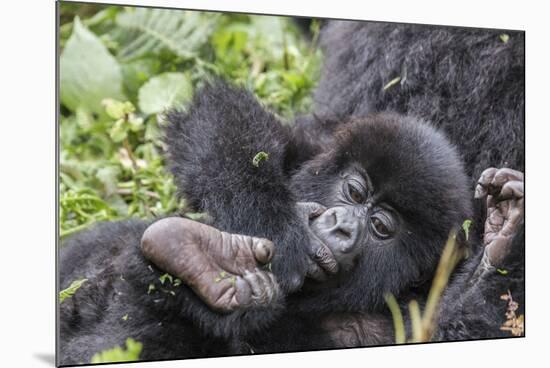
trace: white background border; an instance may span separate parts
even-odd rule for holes
[[[361,367],[374,365],[440,367],[489,366],[519,366],[530,361],[547,361],[550,322],[548,276],[549,245],[548,234],[548,188],[549,104],[550,33],[548,29],[548,12],[541,2],[460,0],[455,2],[407,0],[397,1],[379,0],[375,2],[344,0],[333,1],[259,0],[180,0],[134,1],[116,1],[133,4],[310,16],[520,29],[526,30],[527,70],[527,115],[526,119],[527,149],[526,189],[527,193],[527,337],[523,339],[438,344],[255,356],[240,358],[221,358],[119,365],[119,367],[251,367],[255,366],[270,367],[293,365],[322,366],[352,365]],[[10,0],[2,3],[0,26],[0,82],[2,111],[0,115],[0,195],[1,201],[0,246],[2,250],[0,261],[0,365],[7,367],[23,366],[28,367],[53,366],[55,326],[54,315],[55,288],[54,284],[55,200],[55,119],[54,73],[55,3],[51,0]]]

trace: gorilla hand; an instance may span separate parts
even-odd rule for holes
[[[482,198],[486,196],[487,210],[487,216],[485,224],[484,240],[486,261],[493,267],[499,267],[503,266],[506,258],[511,252],[514,237],[524,220],[524,176],[522,172],[506,168],[499,169],[493,168],[488,168],[481,175],[475,190],[475,198]]]
[[[317,281],[325,281],[329,275],[332,275],[338,272],[339,268],[338,262],[329,247],[320,240],[318,236],[313,233],[310,228],[310,222],[328,209],[323,206],[314,202],[298,202],[296,206],[298,214],[303,223],[305,231],[306,231],[309,239],[308,249],[307,249],[309,257],[308,262],[308,268],[306,276]]]
[[[184,218],[170,217],[159,220],[147,228],[141,240],[141,247],[143,255],[160,268],[178,277],[187,285],[210,307],[219,312],[230,312],[237,309],[269,305],[278,301],[280,294],[279,287],[273,274],[259,269],[258,265],[266,265],[272,258],[274,251],[273,243],[266,239],[222,232],[210,226]]]

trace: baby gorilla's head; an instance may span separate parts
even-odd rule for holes
[[[471,197],[464,169],[456,150],[444,136],[426,123],[394,114],[382,114],[363,119],[350,121],[335,133],[333,142],[311,161],[307,162],[293,178],[293,189],[299,201],[316,202],[327,208],[324,212],[310,216],[310,230],[329,247],[344,270],[337,281],[341,287],[338,297],[364,300],[369,306],[381,302],[383,293],[388,292],[398,295],[414,286],[420,286],[431,280],[442,250],[451,230],[458,227],[471,216]]]

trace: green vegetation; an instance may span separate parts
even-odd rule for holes
[[[411,323],[412,336],[407,341],[406,336],[405,326],[401,310],[394,296],[390,294],[385,295],[385,299],[393,318],[395,333],[395,340],[396,344],[426,342],[430,341],[435,330],[437,321],[439,304],[444,291],[449,281],[451,275],[457,264],[465,255],[465,250],[457,245],[456,240],[457,233],[454,229],[450,234],[442,253],[423,311],[416,300],[410,301],[408,307]]]
[[[75,294],[78,289],[88,280],[86,279],[79,279],[81,280],[76,280],[71,283],[70,286],[65,289],[60,291],[59,296],[59,300],[61,304],[65,299],[70,297]]]
[[[139,360],[139,356],[141,352],[142,348],[142,344],[136,341],[131,338],[128,338],[125,343],[126,345],[126,349],[124,349],[119,346],[115,346],[114,348],[103,351],[94,355],[91,360],[91,364],[98,363],[121,362],[135,361]]]
[[[269,154],[265,152],[261,151],[254,156],[252,160],[252,164],[256,167],[260,167],[259,166],[262,161],[264,161],[268,160],[269,156]]]
[[[298,31],[290,18],[153,9],[81,4],[61,3],[60,56],[60,228],[62,238],[96,222],[131,217],[146,218],[185,209],[185,203],[178,203],[172,178],[165,168],[161,128],[164,123],[163,114],[168,107],[183,106],[191,98],[194,90],[210,77],[221,76],[253,91],[263,103],[284,119],[308,110],[311,104],[310,93],[318,76],[320,54],[315,46],[318,24],[313,22],[313,37],[311,41]],[[268,157],[258,157],[254,165]]]

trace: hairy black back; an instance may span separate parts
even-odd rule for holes
[[[509,167],[524,171],[524,32],[419,25],[364,22],[334,21],[328,23],[322,33],[322,43],[325,53],[325,61],[322,78],[315,94],[315,113],[325,119],[340,120],[349,117],[363,117],[374,112],[391,111],[407,114],[425,120],[442,129],[457,147],[465,162],[468,175],[475,181],[486,167]]]

